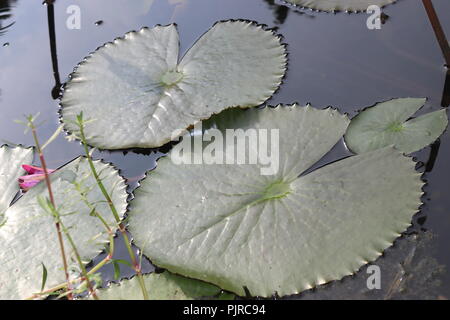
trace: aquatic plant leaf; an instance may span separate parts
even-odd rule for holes
[[[148,291],[150,300],[190,300],[202,298],[212,298],[220,293],[221,289],[213,285],[197,280],[189,279],[166,271],[160,274],[152,273],[144,276],[144,280]],[[143,298],[139,282],[137,277],[133,277],[131,280],[125,279],[117,284],[112,283],[108,288],[98,290],[97,295],[102,300],[142,300]]]
[[[156,170],[151,172],[136,191],[130,208],[129,227],[136,242],[153,263],[175,273],[209,282],[239,295],[245,295],[247,288],[251,295],[268,297],[276,293],[281,296],[297,293],[323,283],[340,279],[355,272],[362,266],[378,257],[409,225],[420,204],[422,182],[419,174],[415,172],[413,161],[391,147],[342,160],[297,177],[327,152],[343,135],[350,120],[333,109],[322,110],[295,106],[241,110],[245,117],[235,117],[248,123],[243,128],[280,128],[280,173],[269,177],[260,174],[261,165],[203,165],[175,164],[169,157],[160,159]]]
[[[42,208],[39,199],[49,198],[45,183],[41,183],[31,189],[11,206],[5,213],[6,223],[0,230],[0,299],[21,299],[29,297],[41,291],[42,263],[46,266],[48,277],[46,284],[46,289],[65,282],[65,277],[62,268],[62,260],[53,217]],[[80,184],[89,202],[93,204],[114,231],[116,224],[107,204],[91,173],[86,159],[78,158],[50,175],[56,203],[63,222],[73,239],[83,260],[88,262],[104,249],[109,237],[104,226],[97,217],[89,215],[92,210],[86,205],[75,185]],[[94,163],[120,215],[125,213],[127,205],[127,197],[126,186],[123,179],[112,166],[99,162]],[[76,261],[68,241],[65,245],[69,263]]]
[[[78,133],[78,127],[73,122],[77,114],[83,112],[85,119],[95,120],[85,125],[85,129],[88,142],[93,146],[105,149],[121,149],[135,147],[145,148],[158,147],[176,138],[175,130],[182,130],[227,108],[235,106],[246,107],[260,105],[272,95],[280,85],[286,69],[286,54],[280,38],[273,33],[256,24],[242,21],[218,22],[195,43],[178,65],[179,42],[175,25],[159,26],[152,29],[144,28],[137,32],[127,33],[124,38],[117,39],[101,47],[78,66],[65,88],[61,103],[62,120],[67,130],[74,133]]]
[[[408,154],[419,150],[427,146],[437,140],[445,130],[448,124],[448,117],[445,109],[429,113],[411,120],[406,121],[411,117],[424,105],[426,99],[410,98],[402,98],[380,103],[363,111],[353,118],[345,136],[345,140],[349,148],[356,153],[362,153],[393,145],[399,150]]]
[[[4,214],[18,192],[19,188],[18,178],[26,172],[22,167],[22,165],[28,165],[32,163],[33,159],[34,151],[32,148],[12,147],[6,145],[0,147],[0,227],[4,221]]]
[[[331,12],[339,11],[354,12],[366,11],[369,6],[374,5],[379,7],[383,7],[389,4],[396,2],[396,0],[283,0],[292,4],[316,10]]]

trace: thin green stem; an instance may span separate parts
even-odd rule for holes
[[[51,182],[48,171],[44,155],[40,145],[39,140],[37,134],[36,126],[34,125],[34,121],[32,117],[28,117],[28,125],[31,129],[33,137],[43,170],[51,204],[56,208],[55,201],[52,189]],[[67,259],[60,225],[57,221],[55,224],[57,233],[61,256],[63,262],[63,266],[68,290],[70,290],[70,276],[69,278]],[[70,301],[74,298],[71,292],[67,296]]]
[[[75,255],[77,261],[82,272],[83,277],[85,280],[89,291],[95,300],[98,300],[98,297],[93,287],[89,278],[89,276],[83,263],[74,241],[69,232],[60,218],[60,215],[57,209],[53,207],[51,209],[56,220],[60,225],[63,230],[64,233],[70,244]]]
[[[103,267],[111,261],[114,253],[114,236],[110,234],[110,248],[108,256],[106,257],[88,272],[87,273],[88,276],[95,274],[97,272]],[[24,300],[32,300],[37,298],[43,295],[47,295],[63,289],[67,288],[67,283],[63,283],[47,290],[34,295],[27,298]],[[70,281],[71,284],[74,284],[84,280],[82,279],[85,277],[81,277]]]
[[[94,210],[96,217],[99,218],[105,227],[109,235],[109,248],[107,257],[106,257],[96,265],[85,275],[81,278],[75,279],[71,281],[71,285],[72,284],[83,281],[83,278],[88,278],[85,276],[89,276],[97,272],[111,261],[113,258],[115,250],[114,232],[101,215],[98,211]],[[32,300],[37,298],[42,295],[50,294],[62,289],[67,288],[67,282],[56,286],[39,294],[33,295],[25,300]],[[83,199],[83,200],[90,209],[92,209],[91,205],[83,195],[78,184],[76,187]]]
[[[141,269],[141,264],[137,261],[134,253],[132,249],[130,241],[124,226],[121,220],[117,210],[98,173],[93,162],[89,149],[84,131],[84,124],[81,113],[77,118],[80,131],[80,136],[81,140],[90,168],[100,190],[105,198],[118,225],[131,260],[134,268],[137,274],[142,293],[145,300],[149,300],[148,292],[147,292]]]

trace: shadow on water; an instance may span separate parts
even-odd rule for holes
[[[268,5],[269,7],[273,12],[275,18],[274,23],[278,25],[283,25],[286,21],[286,20],[291,12],[296,14],[299,15],[305,15],[312,18],[315,16],[307,15],[303,12],[295,10],[291,10],[287,5],[279,4],[278,4],[276,0],[264,0]]]
[[[15,4],[16,0],[0,0],[0,36],[1,36],[6,33],[9,28],[16,23],[14,22],[7,22],[4,26],[4,20],[9,20],[12,16],[10,12],[11,8]]]
[[[277,24],[284,24],[289,14],[290,10],[287,6],[279,5],[275,3],[275,0],[264,0],[274,12],[275,20],[274,22]]]
[[[15,24],[15,22],[6,22],[6,24],[3,22],[8,20],[12,17],[11,10],[16,1],[17,0],[0,0],[0,37],[4,35],[8,30],[9,28]],[[9,46],[9,42],[5,42],[2,46]],[[1,88],[0,90],[0,96],[1,94]]]

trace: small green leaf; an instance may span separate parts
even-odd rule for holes
[[[41,292],[44,291],[45,286],[47,281],[48,272],[46,267],[45,266],[43,262],[42,264],[42,275],[41,290],[40,290]]]
[[[399,150],[407,154],[417,151],[427,146],[435,141],[445,130],[448,124],[448,117],[445,109],[425,114],[414,119],[408,120],[411,117],[424,105],[426,99],[406,98],[401,99],[394,99],[386,102],[380,103],[361,112],[353,118],[345,135],[345,140],[349,149],[356,153],[363,153],[383,148],[388,146],[393,145]]]
[[[113,260],[114,274],[114,279],[117,280],[120,278],[121,272],[119,263],[117,261]]]
[[[130,267],[131,268],[133,268],[132,264],[129,261],[120,259],[114,259],[114,261],[118,263],[123,264]]]
[[[42,145],[41,149],[43,150],[55,140],[60,134],[63,130],[64,129],[64,125],[60,125],[49,139]]]

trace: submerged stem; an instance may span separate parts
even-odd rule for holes
[[[445,34],[435,9],[431,0],[422,0],[428,16],[436,37],[441,49],[443,55],[446,62],[447,67],[450,67],[450,46]]]

